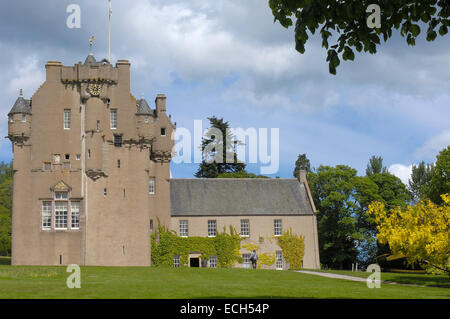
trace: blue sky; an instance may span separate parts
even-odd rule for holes
[[[409,47],[398,34],[380,46],[376,55],[356,54],[355,62],[341,62],[337,76],[330,75],[325,61],[326,53],[321,47],[320,37],[312,36],[303,56],[294,50],[293,32],[275,23],[266,1],[254,0],[239,1],[233,0],[212,1],[198,0],[183,1],[169,0],[112,0],[112,61],[127,59],[132,63],[132,92],[137,97],[143,95],[151,103],[159,92],[167,95],[168,110],[178,127],[193,128],[193,120],[204,120],[203,127],[207,127],[206,118],[211,116],[224,117],[233,127],[250,128],[280,128],[280,166],[276,176],[291,177],[297,154],[306,153],[313,166],[345,164],[353,167],[363,174],[370,155],[381,156],[392,172],[406,181],[412,164],[422,161],[433,162],[439,150],[450,144],[450,45],[449,36],[427,43],[422,34],[415,47]],[[88,37],[95,35],[94,53],[98,60],[107,56],[107,1],[19,0],[0,3],[0,97],[1,134],[7,135],[7,114],[17,97],[19,89],[23,88],[25,97],[29,98],[45,79],[45,63],[52,59],[71,65],[84,60],[89,50]],[[81,9],[81,29],[68,29],[66,7],[72,3],[79,4]],[[192,177],[198,165],[172,164],[172,177]],[[9,161],[12,157],[10,141],[4,138],[0,143],[0,160]],[[259,165],[249,165],[250,170],[259,174]]]

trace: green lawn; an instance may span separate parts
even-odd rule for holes
[[[409,284],[426,286],[431,287],[437,287],[450,288],[450,279],[448,275],[435,275],[419,274],[401,273],[397,273],[381,272],[381,281],[390,281],[405,284]],[[347,270],[308,270],[311,271],[326,272],[351,276],[365,278],[367,278],[370,274],[362,271],[354,272]]]
[[[11,257],[8,257],[0,256],[0,265],[10,265],[11,263]]]
[[[414,287],[398,285],[382,285],[380,289],[369,289],[364,283],[333,279],[287,271],[240,269],[206,269],[137,267],[82,267],[81,289],[70,289],[66,287],[66,279],[69,274],[65,272],[66,267],[10,266],[0,266],[0,298],[160,298],[186,298],[370,298],[443,298],[450,299],[450,290],[446,288],[426,287]]]

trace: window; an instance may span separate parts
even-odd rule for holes
[[[100,131],[100,122],[101,121],[97,120],[97,129],[96,127],[97,131]]]
[[[276,251],[276,269],[283,269],[283,264],[282,251]]]
[[[20,121],[25,122],[26,122],[26,114],[22,114],[22,120]]]
[[[65,160],[69,160],[70,158],[70,154],[65,154]]]
[[[80,160],[81,156],[81,154],[76,154],[76,160]]]
[[[149,119],[147,115],[144,117],[144,123],[149,123]]]
[[[121,165],[120,160],[121,159],[117,160],[117,167],[120,168],[120,163]]]
[[[165,136],[166,134],[166,128],[161,128],[161,136]]]
[[[55,200],[67,200],[68,196],[67,192],[55,192]]]
[[[69,129],[71,128],[71,110],[66,109],[65,111],[64,109],[64,129],[68,130]]]
[[[120,135],[114,135],[114,146],[117,147],[121,147],[122,145],[122,136]]]
[[[150,219],[150,232],[153,232],[153,221],[154,220]]]
[[[249,228],[249,220],[247,219],[243,219],[240,221],[241,227],[241,236],[249,237],[248,236],[250,235]]]
[[[49,162],[44,162],[44,170],[49,171],[51,170],[52,166],[50,165],[53,165]]]
[[[209,262],[210,268],[217,268],[217,256],[210,256]]]
[[[110,128],[112,129],[116,129],[117,127],[117,110],[115,109],[111,109],[110,112]]]
[[[211,237],[215,237],[216,235],[216,220],[208,220],[208,236]]]
[[[91,157],[91,151],[92,150],[88,149],[88,159],[92,158]]]
[[[176,267],[180,267],[180,256],[178,255],[174,255],[173,262],[173,266]]]
[[[51,224],[52,206],[52,202],[50,201],[44,201],[42,204],[42,229],[45,230],[51,229]]]
[[[71,229],[79,229],[80,215],[80,202],[71,202]]]
[[[149,194],[155,194],[155,177],[154,179],[153,177],[149,179]]]
[[[186,220],[180,220],[179,223],[179,235],[182,237],[188,237],[188,221]]]
[[[274,235],[277,236],[281,236],[282,234],[282,223],[281,219],[275,219],[274,222]]]
[[[107,190],[108,189],[104,188],[104,196],[107,196]]]
[[[251,261],[250,260],[250,254],[244,254],[242,255],[243,261],[243,268],[250,268]]]
[[[59,202],[58,200],[56,203],[55,201],[55,229],[67,229],[67,225],[68,207],[68,203],[63,201]]]
[[[60,154],[54,154],[53,157],[53,162],[56,164],[60,164],[61,158]]]

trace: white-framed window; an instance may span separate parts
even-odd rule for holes
[[[241,233],[240,231],[241,236],[246,237],[250,236],[250,232],[249,219],[242,219],[241,218],[240,223]]]
[[[282,251],[276,251],[276,269],[283,269],[283,262]]]
[[[55,229],[67,229],[68,217],[68,202],[64,201],[56,201],[55,204]]]
[[[114,146],[117,147],[121,147],[122,145],[122,135],[114,135]]]
[[[60,164],[61,160],[61,158],[60,154],[54,154],[53,157],[53,162],[56,164]]]
[[[217,256],[210,256],[209,263],[209,267],[212,268],[217,268]]]
[[[80,160],[81,158],[81,154],[76,154],[76,160]]]
[[[161,134],[161,136],[166,136],[166,128],[161,128],[160,132]]]
[[[112,129],[116,129],[117,127],[117,109],[111,109],[110,112],[110,128]]]
[[[80,217],[80,202],[74,201],[72,202],[71,203],[71,229],[79,229]]]
[[[188,237],[188,220],[180,220],[179,223],[179,235],[182,237]]]
[[[180,267],[180,255],[174,255],[173,262],[173,266],[176,267]]]
[[[277,236],[281,236],[282,234],[282,220],[280,219],[275,219],[274,222],[274,235]]]
[[[208,237],[215,237],[216,235],[216,229],[217,225],[216,224],[216,220],[208,220]]]
[[[150,219],[150,227],[149,225],[150,229],[150,232],[153,232],[153,219]]]
[[[64,112],[64,129],[67,130],[71,128],[71,110],[67,109],[65,109]]]
[[[155,194],[155,178],[153,177],[152,176],[149,180],[149,194]]]
[[[242,256],[243,260],[243,264],[242,262],[243,268],[250,268],[251,263],[250,258],[250,254],[243,254]]]
[[[67,200],[68,197],[68,193],[66,192],[55,192],[55,200]]]
[[[26,122],[26,114],[22,114],[22,120],[20,121],[25,122]]]
[[[42,204],[42,228],[43,230],[47,230],[51,229],[52,209],[52,202],[50,201],[43,201]]]

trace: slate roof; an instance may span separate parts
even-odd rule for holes
[[[90,64],[94,66],[98,64],[95,58],[91,52],[87,57],[84,63],[84,65],[86,65]]]
[[[143,97],[142,99],[138,100],[136,104],[137,108],[137,110],[136,114],[150,114],[152,113],[150,108],[147,102]]]
[[[297,179],[261,179],[255,178],[241,179],[227,178],[215,179],[170,179],[171,215],[175,217],[180,216],[228,216],[261,215],[312,215],[313,211],[303,183],[299,183]]]
[[[23,98],[22,96],[19,96],[16,101],[14,105],[8,114],[9,115],[20,113],[31,114],[31,101]]]

